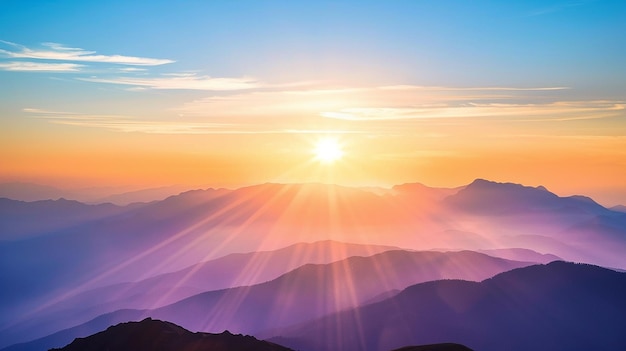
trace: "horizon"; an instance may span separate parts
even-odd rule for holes
[[[351,188],[370,192],[377,194],[375,190],[390,191],[396,187],[415,184],[434,189],[446,189],[451,190],[464,188],[479,180],[497,184],[513,184],[531,188],[541,188],[562,198],[577,196],[587,197],[602,206],[609,209],[625,205],[621,203],[606,203],[588,194],[579,193],[569,194],[560,194],[541,184],[534,185],[504,181],[499,181],[483,178],[477,178],[467,183],[448,187],[438,187],[420,182],[409,182],[387,186],[375,185],[351,185],[335,183],[311,182],[271,182],[244,184],[240,186],[224,187],[206,185],[190,186],[178,184],[144,188],[135,188],[126,186],[118,187],[105,186],[66,188],[43,184],[28,182],[6,182],[0,183],[0,198],[5,197],[10,199],[28,202],[44,200],[72,200],[88,204],[101,204],[110,203],[120,206],[124,206],[134,203],[160,201],[171,196],[177,196],[187,192],[196,191],[221,190],[234,191],[246,188],[267,185],[293,186],[306,185],[336,186],[344,188]],[[109,200],[118,196],[129,196],[134,193],[155,192],[160,190],[162,192],[152,195],[148,199],[135,201]],[[50,188],[47,190],[62,192],[62,194],[54,196],[41,196],[39,187]],[[6,191],[11,190],[1,186],[14,186],[15,196],[7,196]],[[30,189],[19,189],[20,186],[35,187]]]

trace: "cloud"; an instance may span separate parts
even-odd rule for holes
[[[571,88],[567,87],[526,87],[528,88],[520,87],[452,87],[430,86],[404,85],[394,85],[392,86],[387,86],[379,87],[379,89],[384,90],[399,90],[430,91],[430,92],[437,91],[445,91],[449,92],[460,91],[531,91],[548,91],[567,90]]]
[[[89,51],[79,48],[67,47],[61,44],[55,43],[43,43],[44,49],[34,49],[14,43],[0,40],[3,43],[13,48],[8,50],[0,49],[0,54],[10,58],[29,59],[52,60],[80,62],[96,62],[138,66],[154,66],[172,63],[176,61],[166,59],[161,59],[141,57],[117,55],[104,55],[98,54],[94,51]]]
[[[23,111],[37,118],[49,121],[50,123],[74,126],[105,129],[117,132],[131,133],[132,132],[152,134],[308,134],[312,133],[319,134],[339,133],[345,134],[354,132],[335,130],[331,131],[323,130],[289,129],[276,128],[269,126],[234,123],[208,122],[195,122],[179,120],[143,120],[136,117],[116,115],[106,115],[84,114],[72,112],[53,111],[35,108],[24,108]]]
[[[83,65],[76,64],[72,63],[43,63],[35,62],[15,61],[13,62],[0,62],[0,70],[11,71],[43,72],[79,72]]]
[[[463,118],[495,117],[506,118],[520,118],[524,121],[559,120],[590,119],[607,117],[607,113],[612,113],[624,110],[626,105],[620,102],[592,101],[585,102],[559,102],[539,104],[504,104],[492,103],[486,104],[472,103],[460,106],[444,105],[406,107],[345,108],[335,111],[322,112],[320,115],[328,118],[355,121],[391,120],[416,119]],[[545,119],[535,119],[540,117]]]
[[[145,68],[129,67],[124,67],[117,69],[122,72],[143,72],[147,70]]]
[[[181,114],[208,117],[237,117],[241,118],[270,116],[275,117],[294,116],[317,116],[319,112],[328,109],[341,108],[346,102],[351,101],[350,94],[339,93],[335,94],[327,94],[325,90],[319,93],[310,90],[305,94],[296,94],[292,91],[254,91],[225,96],[212,96],[190,101],[174,109]]]
[[[170,134],[212,134],[313,133],[336,130],[342,133],[368,133],[372,135],[403,133],[415,123],[426,120],[433,125],[472,123],[476,121],[504,121],[512,123],[595,119],[623,115],[626,108],[626,101],[571,101],[563,100],[562,88],[532,88],[541,92],[529,94],[526,88],[460,88],[436,87],[432,90],[414,86],[378,87],[272,90],[251,79],[234,80],[196,76],[192,74],[162,76],[162,81],[137,78],[131,79],[145,81],[142,85],[132,85],[130,89],[192,89],[215,90],[242,89],[262,86],[263,90],[222,93],[188,102],[168,110],[170,117],[160,116],[147,119],[135,116],[96,115],[28,109],[23,111],[52,123],[103,128],[116,131]]]
[[[95,77],[89,78],[81,78],[80,80],[99,83],[126,85],[156,89],[183,90],[197,90],[220,91],[245,90],[263,87],[263,84],[252,78],[215,78],[207,76],[198,76],[195,74],[172,74],[154,78],[147,77],[143,78],[126,77],[106,78],[99,78]]]
[[[480,106],[485,113],[488,107],[495,108],[495,103],[503,101],[527,101],[531,104],[535,99],[531,96],[539,94],[540,100],[568,89],[561,87],[520,88],[512,87],[462,88],[436,87],[427,87],[406,85],[375,87],[350,87],[340,88],[275,90],[246,92],[225,96],[211,96],[187,102],[174,110],[180,113],[207,117],[228,116],[282,116],[286,118],[300,116],[318,116],[347,120],[367,120],[408,119],[428,116],[449,117],[465,113],[476,116]]]

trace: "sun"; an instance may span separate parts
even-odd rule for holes
[[[332,138],[322,138],[316,142],[315,147],[313,151],[316,159],[324,163],[332,163],[342,158],[344,154],[341,146],[337,140]]]

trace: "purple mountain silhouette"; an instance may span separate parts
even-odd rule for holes
[[[99,315],[121,309],[130,308],[139,309],[160,307],[202,292],[256,284],[266,282],[307,263],[328,263],[354,256],[367,256],[398,248],[386,246],[351,244],[332,241],[321,241],[313,243],[299,243],[278,250],[232,254],[213,260],[202,262],[178,271],[159,275],[133,283],[121,283],[85,291],[64,299],[39,311],[27,320],[15,324],[0,333],[4,340],[23,340],[44,335],[85,322]],[[62,321],[57,317],[63,316]]]
[[[101,316],[80,326],[65,330],[41,339],[8,348],[3,351],[31,350],[61,346],[76,337],[85,336],[116,323],[150,317],[171,321],[191,330],[218,332],[226,329],[239,333],[254,334],[263,330],[273,329],[301,322],[365,303],[385,292],[401,289],[412,284],[437,279],[457,278],[480,280],[510,269],[528,265],[528,263],[505,260],[470,251],[458,252],[425,252],[387,251],[368,257],[354,257],[328,264],[307,264],[271,281],[256,285],[208,292],[193,296],[176,303],[153,310],[121,310]]]
[[[432,189],[419,184],[402,185],[388,191],[378,191],[320,184],[264,184],[233,190],[195,190],[152,203],[121,207],[109,205],[91,206],[65,200],[26,203],[0,199],[0,282],[8,288],[0,290],[0,347],[20,339],[8,328],[23,322],[43,311],[59,311],[58,319],[79,323],[89,317],[121,307],[144,308],[158,306],[201,291],[256,283],[264,279],[271,279],[297,266],[299,260],[263,264],[262,260],[240,269],[244,274],[231,274],[225,268],[223,276],[215,276],[203,285],[202,265],[194,266],[232,253],[273,250],[300,242],[327,240],[404,247],[415,250],[459,250],[469,248],[507,257],[522,254],[509,249],[521,248],[558,256],[566,260],[599,264],[607,267],[626,268],[626,214],[609,210],[582,196],[560,197],[542,188],[477,180],[467,186],[455,189]],[[86,314],[81,302],[74,306],[66,297],[79,296],[77,301],[98,301],[104,294],[108,297]],[[397,287],[368,296],[360,295],[358,301],[376,301],[385,296],[392,296]],[[285,271],[273,270],[275,266],[285,267]],[[178,275],[162,275],[178,271]]]
[[[501,350],[617,350],[626,348],[626,334],[622,331],[626,321],[626,299],[626,274],[594,266],[561,262],[557,261],[549,264],[526,267],[503,273],[479,283],[455,280],[434,281],[411,286],[388,300],[326,316],[320,319],[275,332],[280,336],[271,340],[302,350],[386,350],[408,344],[420,344],[444,342],[457,342],[478,350],[492,351]]]

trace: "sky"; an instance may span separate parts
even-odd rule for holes
[[[4,1],[0,2],[0,181],[22,181],[63,187],[122,186],[144,188],[177,184],[208,187],[233,187],[266,182],[320,182],[359,186],[388,186],[409,182],[445,187],[464,185],[477,178],[544,186],[560,195],[586,194],[606,205],[626,204],[626,1],[451,1],[260,1]],[[332,139],[342,148],[342,159],[323,163],[313,155],[319,141]]]

